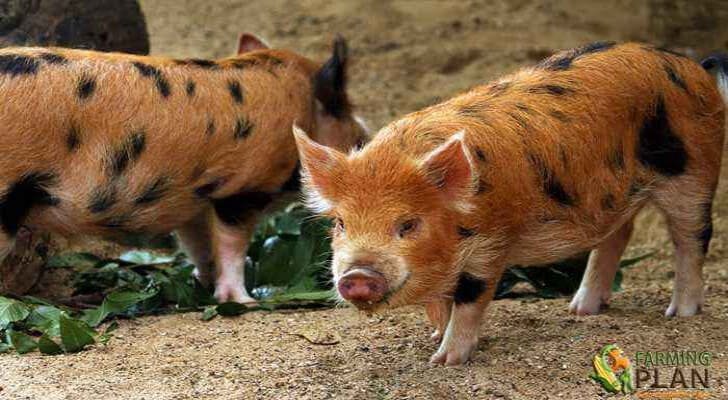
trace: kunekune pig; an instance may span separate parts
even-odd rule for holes
[[[724,137],[725,98],[728,93],[728,58],[717,56],[704,61],[704,68],[677,53],[643,44],[620,44],[601,42],[559,53],[538,64],[395,121],[382,129],[366,147],[346,154],[311,141],[301,129],[294,128],[303,167],[308,204],[315,211],[333,217],[333,276],[339,295],[361,309],[372,310],[415,303],[424,304],[442,342],[430,361],[450,365],[466,362],[478,341],[478,326],[504,269],[511,265],[533,265],[556,261],[586,250],[592,250],[583,281],[569,308],[578,315],[595,314],[608,300],[619,259],[629,239],[635,214],[650,201],[665,214],[675,246],[676,281],[666,316],[690,316],[699,312],[703,303],[702,266],[712,234],[711,206],[719,175]],[[706,69],[718,70],[718,85]]]
[[[346,151],[366,138],[364,128],[352,114],[345,90],[347,51],[344,39],[335,39],[332,57],[322,65],[290,51],[271,49],[253,35],[242,34],[238,43],[238,56],[216,60],[163,58],[54,48],[7,48],[0,50],[0,116],[2,157],[0,163],[0,250],[4,255],[11,249],[18,229],[22,226],[70,235],[97,235],[110,237],[127,232],[161,233],[176,230],[181,243],[197,267],[198,276],[204,284],[214,279],[218,301],[251,302],[244,285],[241,268],[258,213],[275,198],[298,187],[298,155],[290,129],[294,122],[310,129],[318,142]]]

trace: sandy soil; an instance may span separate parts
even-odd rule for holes
[[[259,312],[235,318],[219,318],[205,324],[197,313],[123,320],[117,336],[109,343],[72,356],[0,355],[0,399],[69,399],[92,398],[157,399],[340,398],[385,399],[393,398],[586,399],[605,397],[603,390],[588,379],[591,355],[604,343],[616,340],[630,356],[637,351],[678,350],[708,350],[716,355],[711,372],[714,398],[728,399],[728,238],[728,195],[724,178],[715,208],[716,235],[706,267],[708,305],[700,317],[667,321],[661,316],[669,301],[672,274],[671,247],[660,218],[650,209],[640,217],[630,254],[656,251],[658,255],[627,271],[623,292],[616,294],[611,307],[604,315],[579,319],[566,313],[568,299],[544,300],[532,299],[495,301],[482,327],[483,337],[471,363],[459,368],[433,367],[426,362],[437,346],[429,341],[430,329],[419,309],[407,308],[368,318],[349,309],[273,313]],[[377,128],[399,114],[426,106],[468,87],[533,62],[556,50],[600,39],[651,41],[699,56],[715,48],[728,48],[728,6],[725,2],[605,1],[395,1],[391,2],[143,0],[154,53],[176,56],[216,57],[231,53],[238,31],[257,32],[276,45],[294,48],[323,60],[335,32],[349,37],[352,50],[351,91],[361,113]],[[322,335],[328,344],[312,344],[308,339]]]

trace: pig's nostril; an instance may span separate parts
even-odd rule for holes
[[[338,290],[344,299],[356,303],[373,303],[378,302],[383,298],[387,291],[387,285],[386,280],[382,274],[373,271],[369,269],[357,268],[349,271],[339,279]]]

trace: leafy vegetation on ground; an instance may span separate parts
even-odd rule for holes
[[[139,250],[128,251],[113,259],[102,258],[91,253],[69,253],[56,256],[48,261],[47,268],[69,268],[73,271],[71,283],[74,289],[74,296],[61,304],[54,304],[29,296],[18,298],[0,297],[0,353],[12,351],[23,354],[37,350],[44,354],[74,353],[92,344],[106,344],[116,326],[115,319],[173,312],[202,311],[202,320],[209,320],[219,316],[237,315],[256,309],[328,306],[332,304],[331,276],[326,266],[330,258],[329,221],[313,218],[300,206],[294,204],[269,216],[259,224],[249,248],[245,271],[247,289],[260,303],[254,308],[235,303],[217,304],[210,290],[202,286],[193,275],[194,268],[182,253]],[[538,268],[511,268],[499,284],[497,297],[514,296],[513,289],[518,282],[528,282],[540,297],[554,297],[574,293],[580,281],[586,261],[585,256],[573,260]],[[153,248],[163,247],[169,240],[155,240]],[[640,260],[643,256],[622,262],[623,268]],[[621,274],[619,270],[613,290],[620,290]]]

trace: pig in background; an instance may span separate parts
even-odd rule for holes
[[[532,265],[556,261],[586,250],[592,250],[584,279],[569,308],[578,315],[595,314],[608,302],[618,262],[630,237],[634,216],[650,201],[665,214],[676,250],[676,278],[667,316],[690,316],[699,312],[703,303],[702,265],[712,235],[711,206],[719,175],[724,137],[725,99],[728,94],[728,57],[707,58],[704,67],[717,70],[719,86],[704,68],[679,54],[639,43],[618,44],[602,42],[560,53],[536,65],[388,124],[365,148],[347,154],[312,142],[301,128],[293,128],[302,160],[308,204],[313,210],[333,218],[333,274],[339,295],[361,309],[372,311],[408,304],[423,304],[436,329],[434,337],[442,342],[430,361],[450,365],[464,363],[478,343],[478,328],[504,269],[513,264]]]
[[[183,247],[197,267],[199,279],[206,284],[215,283],[218,301],[253,302],[245,290],[242,271],[245,255],[258,215],[277,198],[298,188],[298,158],[290,127],[294,122],[317,132],[316,141],[346,151],[366,139],[364,127],[353,117],[346,93],[347,48],[343,38],[335,39],[331,58],[322,65],[290,51],[271,49],[254,35],[242,34],[237,56],[216,60],[188,59],[183,60],[57,48],[20,47],[0,49],[0,122],[2,126],[0,172],[0,253],[7,256],[21,227],[58,233],[65,236],[88,235],[107,237],[131,233],[166,233],[175,229]]]

